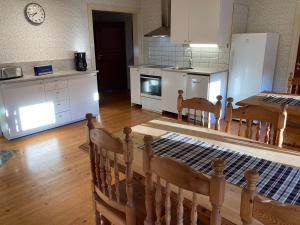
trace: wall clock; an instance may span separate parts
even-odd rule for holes
[[[42,6],[36,3],[30,3],[25,6],[25,16],[28,21],[32,24],[34,25],[38,25],[42,24],[45,20],[45,12]]]

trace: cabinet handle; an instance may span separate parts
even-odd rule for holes
[[[62,104],[57,104],[59,106]]]
[[[59,94],[61,92],[56,92],[56,94]]]

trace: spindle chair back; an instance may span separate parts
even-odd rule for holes
[[[259,178],[258,172],[254,170],[250,170],[245,173],[245,177],[247,181],[247,185],[242,192],[240,213],[241,219],[244,225],[252,225],[255,219],[259,221],[265,225],[300,225],[300,206],[281,204],[277,202],[269,200],[266,200],[259,196],[256,191],[256,185]]]
[[[272,144],[282,148],[283,141],[283,137],[284,131],[286,127],[287,113],[287,105],[285,104],[280,106],[280,112],[274,112],[263,107],[259,106],[247,106],[241,107],[234,109],[232,103],[234,98],[227,98],[227,103],[225,117],[225,124],[226,122],[225,132],[230,133],[231,129],[232,119],[239,119],[238,132],[238,136],[244,136],[247,138],[252,139],[253,133],[253,129],[255,129],[255,140],[259,141],[264,130],[265,133],[264,138],[264,142],[268,144]],[[246,125],[245,134],[243,134],[243,123],[244,119],[246,121]],[[265,123],[265,129],[262,127]],[[258,123],[254,126],[254,122]]]
[[[123,143],[120,139],[113,136],[108,132],[101,128],[95,128],[92,121],[92,114],[87,114],[86,117],[88,121],[88,135],[90,150],[90,161],[92,180],[92,188],[94,197],[96,212],[96,220],[97,224],[101,224],[99,216],[99,213],[113,224],[121,224],[132,225],[136,224],[135,209],[133,198],[133,173],[132,169],[133,155],[133,144],[130,136],[131,130],[130,128],[124,128],[125,139]],[[120,177],[118,159],[118,155],[124,158],[126,169],[125,167],[126,187],[126,193],[120,193]],[[127,202],[121,202],[121,194],[126,194]],[[119,216],[123,214],[125,216]]]
[[[182,118],[183,110],[186,109],[187,111],[187,121],[190,122],[190,118],[191,114],[193,115],[193,119],[195,126],[197,123],[197,110],[199,114],[200,112],[200,126],[204,127],[207,123],[207,127],[210,128],[211,126],[211,120],[210,113],[214,114],[215,118],[215,124],[214,129],[216,130],[220,130],[220,122],[222,106],[221,99],[222,101],[222,96],[217,96],[217,100],[216,104],[214,104],[206,99],[202,98],[193,98],[184,100],[183,95],[183,91],[179,89],[178,94],[177,106],[178,112],[178,121],[182,123]],[[206,124],[205,122],[205,117],[206,118]]]
[[[176,160],[170,158],[155,156],[151,146],[153,140],[152,136],[144,136],[145,149],[143,152],[143,168],[145,173],[146,179],[145,183],[146,187],[146,210],[147,214],[144,225],[175,224],[180,225],[187,224],[184,216],[183,191],[189,191],[193,193],[193,198],[191,212],[189,221],[191,225],[196,225],[198,217],[197,212],[197,198],[198,194],[202,195],[209,196],[212,207],[210,222],[211,225],[221,225],[221,219],[220,210],[224,201],[225,182],[223,173],[224,167],[224,160],[215,160],[213,164],[214,172],[213,176],[210,178],[192,169],[186,165]],[[171,186],[178,188],[177,199],[177,215],[171,212]],[[154,174],[156,177],[156,182],[153,181]],[[164,216],[162,217],[163,208],[165,209]],[[165,189],[164,193],[161,191]],[[155,188],[155,194],[153,193]]]
[[[288,91],[286,91],[290,94],[295,94],[299,95],[300,93],[300,77],[295,78],[291,77],[290,77],[288,81]]]

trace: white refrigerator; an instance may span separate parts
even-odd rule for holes
[[[263,91],[272,91],[273,79],[277,57],[277,53],[279,38],[279,34],[275,33],[246,33],[244,34],[233,34],[232,39],[230,57],[228,86],[227,97],[232,97],[235,103],[249,97],[257,94]]]

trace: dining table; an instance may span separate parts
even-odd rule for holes
[[[133,142],[133,166],[134,176],[138,179],[144,178],[145,175],[143,171],[143,139],[145,135],[149,135],[153,136],[154,140],[158,140],[163,136],[169,133],[175,133],[185,137],[211,144],[215,146],[221,146],[236,152],[261,159],[267,160],[284,165],[299,169],[300,163],[300,153],[281,148],[256,141],[218,131],[195,125],[191,125],[184,122],[180,123],[177,120],[168,118],[161,117],[132,127],[131,137]],[[239,214],[240,214],[241,195],[242,187],[226,182],[225,189],[225,199],[221,210],[222,220],[222,224],[242,224]],[[200,208],[199,213],[209,214],[211,207],[208,196],[198,196],[197,201]],[[192,200],[192,193],[184,190],[184,196],[186,200]],[[121,131],[114,134],[116,136],[124,140],[124,135]],[[262,224],[258,221],[254,221],[254,224]],[[175,186],[173,192],[176,192]],[[123,162],[118,163],[123,164]]]
[[[285,93],[267,92],[261,92],[261,93],[251,96],[236,103],[234,103],[238,106],[248,106],[246,105],[258,106],[266,108],[272,111],[278,112],[281,110],[280,105],[281,107],[281,103],[273,102],[268,102],[266,99],[267,96],[286,98],[298,100],[300,101],[300,95],[289,94]],[[299,127],[300,129],[300,105],[288,105],[287,111],[288,115],[287,121],[287,125],[292,126]]]

